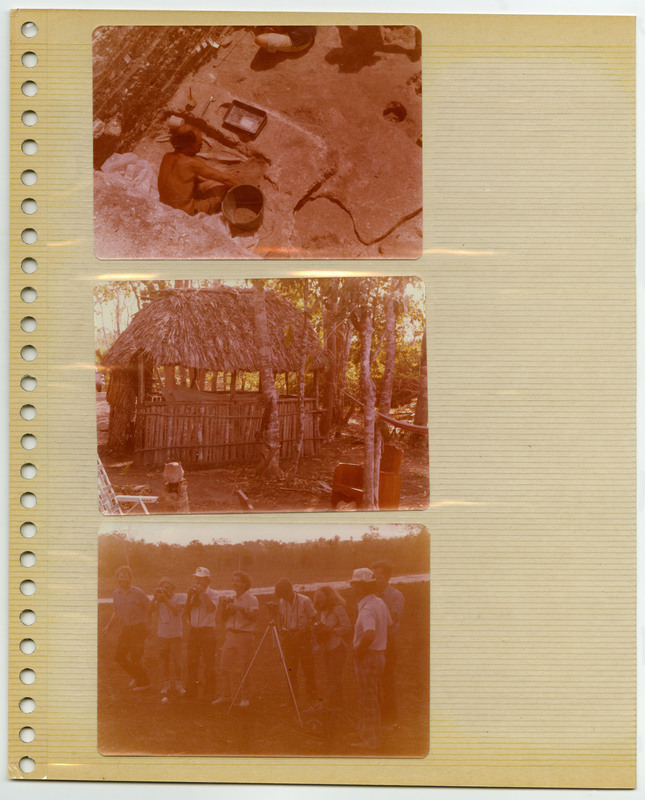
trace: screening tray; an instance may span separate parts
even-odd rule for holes
[[[236,131],[256,136],[267,122],[267,112],[237,100],[233,100],[225,116],[223,122],[223,126]]]

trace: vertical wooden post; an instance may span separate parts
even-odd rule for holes
[[[142,356],[140,355],[138,365],[138,402],[142,404],[145,398],[145,364]]]
[[[317,369],[313,371],[313,395],[315,403],[314,404],[315,410],[319,410],[318,409],[320,405],[319,400],[319,370]]]
[[[164,365],[164,387],[166,392],[170,391],[174,388],[175,384],[175,366]]]
[[[236,395],[236,391],[237,371],[233,370],[231,373],[230,388],[230,397],[233,401]]]

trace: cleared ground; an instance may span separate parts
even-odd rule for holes
[[[191,700],[173,696],[164,704],[160,694],[161,678],[154,639],[147,640],[145,662],[153,681],[153,688],[137,694],[128,689],[129,678],[113,661],[116,632],[104,637],[100,632],[111,611],[110,605],[100,605],[99,611],[98,684],[98,745],[102,754],[253,755],[318,756],[357,756],[347,740],[352,735],[356,706],[356,686],[350,656],[345,666],[345,714],[303,713],[304,730],[300,727],[289,693],[277,650],[266,640],[254,666],[250,708],[234,708],[230,713],[199,698]],[[405,613],[399,636],[398,676],[397,680],[399,711],[397,729],[385,736],[379,755],[423,758],[429,750],[429,582],[398,585],[405,598]],[[260,596],[261,612],[258,628],[258,642],[269,621],[264,597]],[[356,601],[347,590],[348,612],[353,621],[356,616]],[[318,689],[324,689],[323,664],[317,663]],[[218,647],[222,639],[221,631],[218,635]]]

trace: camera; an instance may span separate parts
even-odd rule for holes
[[[278,619],[280,611],[280,605],[278,601],[267,601],[266,606],[272,620],[272,621],[276,621]]]

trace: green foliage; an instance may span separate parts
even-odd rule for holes
[[[368,565],[378,560],[387,560],[393,564],[395,575],[429,571],[429,534],[424,525],[410,525],[407,535],[398,537],[381,537],[377,526],[370,526],[360,540],[342,540],[337,536],[332,539],[320,538],[303,542],[284,542],[261,540],[232,543],[219,540],[207,544],[194,540],[185,545],[147,542],[141,539],[134,540],[117,531],[99,535],[99,564],[100,592],[103,596],[111,594],[116,569],[122,564],[129,563],[133,570],[136,584],[148,592],[152,591],[162,576],[172,577],[180,591],[185,590],[197,566],[207,566],[211,572],[213,586],[218,589],[230,588],[232,572],[240,569],[250,572],[255,586],[272,586],[282,577],[288,577],[294,584],[315,581],[348,580],[355,568]]]

